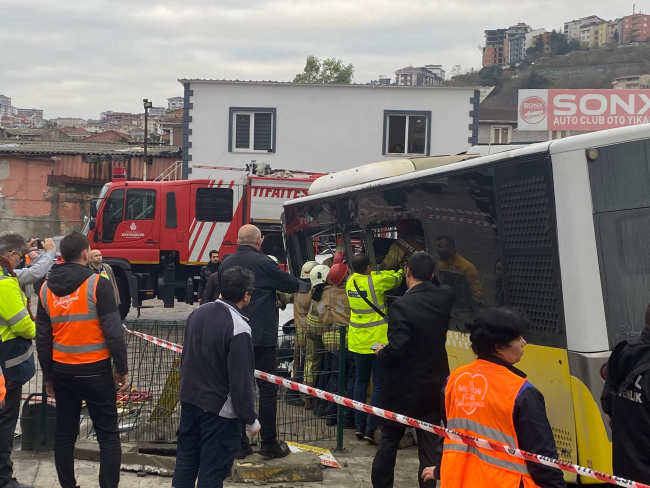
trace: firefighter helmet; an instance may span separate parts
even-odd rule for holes
[[[327,277],[329,273],[330,269],[327,265],[318,265],[313,268],[310,273],[309,276],[311,283],[312,288],[320,284],[326,283]]]
[[[319,264],[317,261],[307,261],[302,267],[300,278],[303,279],[309,279],[309,276],[312,269]]]
[[[348,265],[341,263],[332,266],[329,272],[329,281],[336,286],[338,286],[344,281],[348,271]]]

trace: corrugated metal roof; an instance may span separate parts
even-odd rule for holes
[[[142,145],[138,145],[106,142],[106,143],[91,142],[87,143],[82,141],[75,142],[42,141],[0,140],[0,154],[5,153],[34,154],[47,154],[51,155],[68,154],[72,155],[79,154],[93,155],[134,156],[143,155],[144,149]],[[181,148],[178,146],[148,146],[147,152],[149,156],[164,157],[181,157]]]
[[[398,85],[373,85],[369,83],[361,84],[354,83],[350,84],[318,83],[297,83],[285,81],[268,81],[264,80],[260,81],[247,80],[203,79],[177,79],[181,84],[190,83],[205,83],[228,84],[262,85],[303,86],[317,86],[340,87],[362,87],[380,89],[428,89],[432,90],[459,89],[468,89],[479,90],[481,86],[426,86],[416,85],[412,86]]]

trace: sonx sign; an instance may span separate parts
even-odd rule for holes
[[[518,130],[538,131],[543,130],[559,130],[594,131],[639,124],[650,123],[650,90],[624,90],[620,89],[598,90],[578,90],[541,89],[537,90],[519,90]]]

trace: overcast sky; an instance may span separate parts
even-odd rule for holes
[[[149,98],[157,106],[166,106],[167,97],[183,95],[178,78],[198,78],[290,81],[304,66],[306,56],[335,57],[355,66],[354,82],[365,83],[382,75],[392,76],[395,70],[409,65],[440,64],[448,71],[455,65],[480,68],[481,56],[477,47],[483,40],[483,31],[525,21],[535,28],[560,29],[565,21],[593,14],[608,19],[631,14],[633,0],[626,3],[607,0],[216,0],[151,1],[137,0],[0,0],[0,47],[0,93],[13,98],[15,107],[44,109],[46,118],[64,117],[99,118],[99,113],[104,110],[142,112],[142,98]],[[636,1],[637,9],[650,11],[650,0]]]

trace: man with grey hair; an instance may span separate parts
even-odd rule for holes
[[[248,305],[242,309],[242,314],[248,319],[252,332],[254,350],[255,368],[275,375],[277,366],[276,359],[277,336],[278,332],[277,323],[276,292],[293,293],[299,290],[299,283],[297,278],[281,270],[275,262],[261,253],[262,238],[260,230],[256,226],[248,224],[241,227],[238,234],[238,250],[220,265],[219,279],[223,279],[223,273],[236,266],[250,270],[255,276],[254,292]],[[261,380],[257,380],[260,395],[259,400],[259,417],[261,425],[261,446],[259,454],[268,458],[282,458],[291,452],[286,444],[278,442],[276,427],[277,396],[278,386]],[[237,454],[237,459],[243,459],[253,452],[244,428],[242,429],[241,446]]]
[[[2,233],[0,238],[0,365],[4,373],[6,388],[5,407],[0,412],[0,488],[25,488],[29,486],[19,483],[13,476],[13,464],[10,458],[13,447],[13,439],[19,413],[23,385],[31,379],[35,372],[35,366],[31,344],[37,330],[26,299],[14,270],[19,264],[28,250],[27,242],[21,235],[14,233]]]

